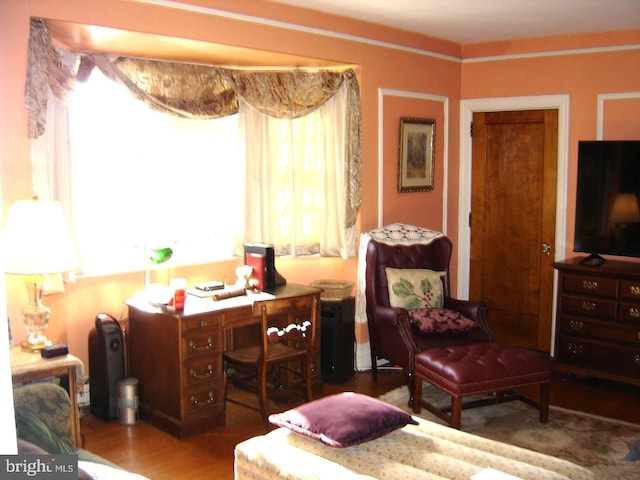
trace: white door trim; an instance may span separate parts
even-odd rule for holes
[[[558,260],[565,255],[566,239],[567,203],[569,152],[569,117],[570,95],[542,95],[537,96],[470,99],[461,101],[460,155],[459,200],[459,215],[458,219],[459,231],[457,244],[458,268],[457,298],[469,299],[470,269],[470,232],[469,217],[471,210],[471,188],[472,142],[470,130],[474,112],[551,109],[558,109],[558,148],[556,218],[554,254],[554,260]],[[551,350],[553,355],[555,323],[555,308],[556,300],[554,287],[553,325]],[[557,280],[557,274],[554,275],[554,286]]]

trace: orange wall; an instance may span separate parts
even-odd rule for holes
[[[606,140],[615,140],[640,139],[640,91],[636,91],[634,95],[611,95],[603,96],[602,101],[602,138]]]
[[[445,41],[257,0],[191,0],[191,4],[210,10],[193,12],[137,3],[133,0],[0,0],[0,57],[3,63],[0,75],[0,175],[3,218],[11,201],[31,197],[29,143],[26,133],[26,114],[23,102],[30,16],[113,27],[331,60],[359,66],[362,105],[363,184],[360,223],[362,231],[377,227],[379,217],[386,223],[402,221],[445,230],[454,241],[458,235],[460,99],[555,94],[571,95],[570,138],[569,212],[573,211],[577,140],[595,138],[598,94],[640,92],[640,31],[461,46]],[[87,363],[87,336],[97,312],[105,311],[117,316],[126,315],[123,301],[143,286],[143,273],[139,272],[100,278],[82,278],[67,287],[66,293],[49,297],[46,302],[53,310],[49,338],[68,344],[71,350]],[[397,193],[398,122],[401,116],[436,118],[436,147],[435,188],[432,192]],[[355,279],[355,259],[314,259],[277,260],[278,269],[290,282],[306,283],[319,278]],[[638,100],[629,100],[630,110],[624,100],[606,100],[605,133],[613,139],[624,126],[624,135],[638,136]],[[26,302],[24,287],[15,277],[7,276],[8,310],[15,342],[25,339],[18,312]],[[164,276],[186,276],[191,281],[232,276],[237,261],[166,271]],[[636,45],[627,50],[587,51],[577,54],[533,56],[522,55],[574,48],[611,47],[619,45]],[[221,10],[253,17],[247,18],[219,14]],[[283,23],[268,24],[257,20],[259,16]],[[382,212],[377,211],[379,194],[383,199]],[[457,261],[452,259],[454,288]],[[366,332],[358,331],[358,339],[366,339]],[[316,27],[321,33],[298,27]],[[379,177],[379,156],[382,160],[382,173]],[[636,112],[625,120],[625,112]],[[380,123],[383,133],[380,139],[378,133]]]

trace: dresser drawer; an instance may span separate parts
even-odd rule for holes
[[[621,321],[631,323],[640,326],[640,303],[624,302],[620,302],[618,312],[618,319]]]
[[[202,354],[218,352],[220,349],[221,336],[219,328],[208,328],[204,329],[190,331],[183,335],[183,346],[184,358],[187,359]]]
[[[625,299],[634,300],[640,302],[640,281],[626,280],[620,280],[620,291],[619,295],[621,299]]]
[[[617,279],[602,277],[565,274],[563,278],[563,287],[565,292],[573,292],[581,294],[585,294],[610,297],[616,297],[617,293],[618,283]]]
[[[219,356],[213,354],[211,355],[202,355],[191,358],[183,362],[183,371],[184,385],[188,387],[199,384],[204,382],[219,381],[221,377],[221,370],[218,364],[219,362]]]
[[[562,295],[562,313],[582,315],[614,320],[616,317],[616,301],[596,297],[592,297],[568,295]]]
[[[582,335],[599,339],[605,339],[620,342],[632,343],[640,344],[640,321],[637,326],[617,322],[603,321],[582,317],[573,317],[566,315],[559,320],[559,327],[562,333],[573,335]]]
[[[558,359],[565,364],[585,367],[599,370],[617,375],[640,379],[640,346],[629,346],[605,343],[592,339],[564,335],[560,337]]]

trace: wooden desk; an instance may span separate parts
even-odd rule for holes
[[[202,299],[188,295],[184,312],[173,312],[150,305],[143,300],[135,299],[127,301],[129,307],[128,356],[130,376],[139,378],[139,400],[140,418],[178,437],[204,432],[225,424],[222,361],[223,351],[234,343],[243,343],[245,339],[232,333],[234,329],[260,323],[260,312],[254,311],[253,301],[262,301],[274,297],[261,295],[228,299],[215,302],[209,298]],[[287,285],[277,288],[274,294],[276,298],[297,298],[308,295],[317,296],[319,305],[320,289],[313,287]],[[320,369],[319,362],[315,372],[319,383]]]
[[[77,372],[78,368],[82,376],[83,364],[77,357],[70,354],[49,359],[42,358],[39,351],[34,353],[23,351],[20,346],[11,348],[10,355],[12,378],[13,384],[26,383],[52,377],[67,377],[71,404],[71,422],[72,434],[76,448],[82,447],[82,442],[80,429],[79,410],[77,395]]]

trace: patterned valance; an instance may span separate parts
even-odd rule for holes
[[[25,96],[29,117],[29,136],[34,139],[43,134],[46,128],[47,97],[49,88],[59,99],[64,99],[77,83],[85,79],[96,66],[109,78],[127,87],[135,97],[150,107],[161,112],[188,118],[212,119],[238,113],[238,97],[263,113],[278,118],[295,118],[308,114],[328,100],[344,85],[348,88],[349,105],[346,155],[348,168],[345,172],[349,188],[346,226],[354,226],[361,196],[361,113],[359,88],[355,71],[247,70],[228,69],[215,66],[113,56],[104,54],[70,52],[53,46],[46,23],[40,19],[32,19],[29,44],[29,60]]]

